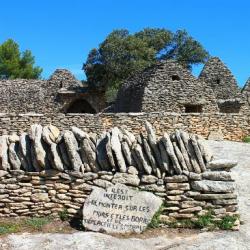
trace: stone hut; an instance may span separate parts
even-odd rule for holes
[[[118,93],[116,102],[113,107],[113,112],[150,112],[159,111],[176,112],[180,113],[184,112],[189,113],[212,112],[218,112],[216,97],[210,85],[201,80],[194,77],[190,72],[177,63],[171,60],[167,61],[162,61],[125,81]]]
[[[216,97],[219,110],[222,113],[239,113],[243,108],[244,110],[245,101],[235,78],[227,66],[217,57],[213,57],[208,60],[200,74],[199,79],[202,80],[213,89]]]
[[[87,86],[84,85],[73,76],[70,71],[63,69],[58,69],[52,75],[49,80],[34,80],[32,79],[28,80],[24,79],[8,80],[0,80],[0,108],[2,113],[46,113],[50,114],[61,113],[96,113],[101,111],[106,106],[103,92],[90,90]]]
[[[244,86],[242,90],[242,93],[246,99],[249,105],[250,105],[250,78],[249,78]]]

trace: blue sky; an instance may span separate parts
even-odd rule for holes
[[[157,0],[90,0],[86,1],[82,0],[0,0],[0,43],[11,37],[20,44],[21,50],[31,49],[36,58],[36,63],[44,69],[43,77],[47,78],[56,68],[69,68],[80,80],[85,77],[81,70],[82,64],[86,59],[89,50],[95,47],[114,29],[125,28],[133,32],[138,31],[145,27],[163,27],[174,31],[178,29],[185,29],[207,49],[211,55],[218,56],[229,66],[241,86],[242,86],[250,75],[250,0],[212,0],[202,1],[197,0],[179,1]],[[193,73],[197,73],[199,69],[195,69]]]

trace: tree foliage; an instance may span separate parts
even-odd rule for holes
[[[16,42],[11,39],[9,39],[0,45],[0,78],[14,79],[18,78],[31,79],[35,79],[40,78],[42,70],[40,67],[34,66],[35,62],[35,59],[30,50],[25,50],[24,52],[20,52],[19,47],[19,46]]]
[[[105,40],[96,48],[92,49],[89,53],[86,63],[84,63],[83,68],[86,74],[89,85],[95,87],[101,87],[106,89],[108,96],[112,99],[123,80],[136,73],[139,72],[152,65],[158,60],[165,59],[174,59],[189,69],[191,69],[193,65],[203,63],[208,59],[208,53],[199,42],[193,38],[184,30],[180,30],[174,33],[165,29],[157,29],[147,28],[139,32],[131,34],[125,29],[115,30],[109,34]]]

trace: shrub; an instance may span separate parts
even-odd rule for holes
[[[243,142],[248,143],[250,143],[250,136],[247,136],[243,138]]]
[[[66,221],[69,220],[69,215],[67,209],[65,208],[64,210],[59,212],[58,214],[60,218],[62,221]]]

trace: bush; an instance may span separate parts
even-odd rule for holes
[[[247,136],[243,138],[243,142],[248,143],[250,143],[250,136]]]
[[[59,212],[58,214],[60,218],[62,221],[66,221],[69,220],[69,215],[66,208],[64,210]]]

